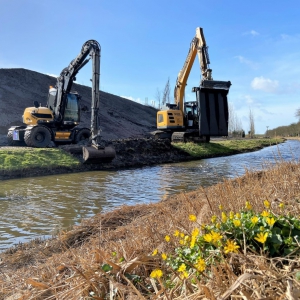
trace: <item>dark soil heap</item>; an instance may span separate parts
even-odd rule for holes
[[[56,78],[30,70],[22,69],[0,69],[0,134],[6,135],[9,127],[13,125],[21,125],[23,112],[26,107],[32,107],[35,100],[45,106],[47,102],[47,97],[50,85],[55,86],[56,82]],[[152,107],[143,105],[112,94],[100,91],[100,123],[103,139],[108,140],[141,137],[148,136],[151,131],[155,130],[156,126],[156,109]],[[81,107],[83,108],[81,114],[82,124],[90,128],[91,88],[83,85],[73,84],[72,90],[77,91],[82,97]]]

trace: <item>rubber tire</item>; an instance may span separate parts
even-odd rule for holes
[[[13,140],[13,131],[11,130],[9,131],[8,132],[7,137],[8,145],[11,146],[26,146],[24,141],[19,141]]]
[[[85,141],[89,140],[89,139],[91,135],[91,131],[89,129],[85,128],[81,129],[76,133],[74,140],[74,143],[77,144],[83,141]]]
[[[43,126],[36,126],[31,129],[26,130],[25,133],[24,139],[27,146],[32,147],[40,148],[44,148],[50,145],[51,141],[51,134],[50,130],[47,127]]]

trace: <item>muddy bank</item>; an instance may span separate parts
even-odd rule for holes
[[[59,174],[80,172],[96,170],[114,170],[125,168],[138,167],[157,164],[177,162],[190,160],[194,158],[186,153],[172,146],[170,140],[158,140],[151,138],[138,138],[134,139],[121,139],[108,142],[106,143],[116,149],[116,156],[111,163],[93,164],[84,164],[82,163],[76,167],[72,168],[62,166],[55,168],[42,169],[40,168],[31,168],[29,173],[28,169],[24,170],[0,171],[0,180],[3,180],[17,178]],[[61,145],[59,148],[71,154],[83,162],[82,157],[82,146],[76,145]]]

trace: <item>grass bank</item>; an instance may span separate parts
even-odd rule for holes
[[[223,140],[217,141],[219,140],[213,140],[209,143],[173,143],[173,146],[186,152],[192,156],[197,158],[214,157],[214,156],[227,155],[253,151],[269,146],[278,144],[283,142],[285,140],[282,138],[274,138],[272,139],[241,139]]]
[[[80,162],[76,158],[69,154],[59,149],[53,148],[43,148],[15,147],[2,147],[0,150],[0,171],[24,170],[38,167],[43,169],[47,168],[67,167],[72,168],[80,165]]]
[[[210,299],[299,299],[300,291],[299,233],[300,229],[300,164],[296,162],[280,162],[262,172],[246,172],[245,176],[232,180],[226,180],[214,186],[188,193],[182,193],[155,204],[143,204],[132,207],[125,206],[104,214],[99,214],[66,232],[61,232],[58,237],[44,242],[37,240],[11,249],[0,255],[1,262],[0,283],[1,288],[0,300],[10,296],[18,299]]]

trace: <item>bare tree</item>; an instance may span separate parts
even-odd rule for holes
[[[299,122],[300,122],[300,108],[298,108],[295,113],[295,117],[297,117]]]
[[[228,132],[231,133],[232,136],[242,136],[243,134],[242,122],[235,112],[234,107],[232,103],[229,103],[228,108],[229,115],[228,126]]]
[[[249,134],[251,138],[253,138],[255,134],[255,130],[254,115],[250,107],[249,110]]]
[[[158,88],[157,88],[155,97],[157,102],[158,102],[158,109],[161,109],[161,99],[162,101],[161,97],[162,99],[161,90]]]
[[[163,92],[162,105],[166,105],[165,104],[170,102],[170,90],[169,77],[168,79]]]

